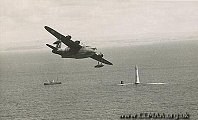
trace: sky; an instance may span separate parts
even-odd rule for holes
[[[44,29],[45,25],[49,26],[61,33],[65,35],[71,35],[73,40],[79,40],[85,44],[95,47],[99,47],[120,46],[140,44],[158,42],[180,40],[198,40],[198,1],[167,1],[159,0],[155,1],[129,0],[0,0],[0,51],[5,50],[13,50],[44,49],[49,49],[44,45],[47,43],[53,43],[56,39]]]

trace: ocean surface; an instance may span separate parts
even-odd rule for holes
[[[104,53],[104,57],[115,65],[111,66],[106,65],[102,68],[97,69],[93,67],[98,63],[96,61],[89,58],[80,60],[72,59],[62,59],[60,56],[52,54],[50,50],[22,51],[14,51],[0,52],[0,119],[3,120],[86,120],[119,120],[121,115],[124,115],[140,113],[150,113],[183,114],[187,113],[190,114],[190,120],[198,120],[198,41],[189,41],[187,42],[181,41],[179,42],[166,42],[147,45],[140,45],[123,47],[101,48],[100,51]],[[134,66],[137,65],[139,69],[140,81],[143,84],[135,85],[131,84],[123,86],[118,85],[122,80],[125,83],[134,83],[135,73]],[[44,86],[43,83],[54,79],[63,83],[59,85]],[[148,83],[166,83],[164,84],[146,84]]]

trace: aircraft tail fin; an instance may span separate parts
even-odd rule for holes
[[[61,48],[61,40],[57,39],[57,41],[56,41],[52,44],[56,44],[56,48],[59,49],[57,48]]]

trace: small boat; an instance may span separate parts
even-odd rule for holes
[[[124,84],[124,81],[121,81],[120,84]]]
[[[46,83],[43,84],[45,85],[50,85],[61,84],[61,82],[56,82],[53,80],[54,81],[50,81]]]

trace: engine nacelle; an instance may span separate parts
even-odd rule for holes
[[[101,56],[99,57],[101,57],[105,56],[101,53],[97,55]]]
[[[79,45],[80,43],[80,41],[74,41],[76,42],[74,43]]]
[[[66,39],[71,40],[71,36],[69,34],[68,36],[67,34]]]

